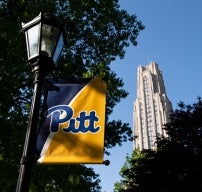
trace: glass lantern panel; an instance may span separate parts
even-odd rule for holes
[[[55,52],[53,56],[53,59],[54,63],[57,63],[57,61],[61,52],[64,45],[64,41],[63,34],[61,33],[57,44]]]
[[[57,41],[57,40],[59,33],[59,29],[46,24],[43,24],[42,28],[42,32],[41,47],[41,54],[46,56],[51,57],[53,56],[53,52],[55,48]]]
[[[28,55],[28,59],[29,59],[39,54],[39,34],[40,24],[39,24],[35,26],[29,29],[28,28],[27,35],[27,45]]]

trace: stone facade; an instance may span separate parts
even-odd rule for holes
[[[135,139],[134,142],[134,148],[139,148],[140,150],[145,149],[155,149],[155,143],[157,135],[162,135],[167,136],[165,131],[163,129],[163,125],[169,122],[169,117],[172,110],[172,105],[167,97],[163,79],[162,73],[159,69],[157,63],[153,62],[146,66],[139,66],[137,73],[137,97],[134,103],[134,112],[133,116],[134,134]]]

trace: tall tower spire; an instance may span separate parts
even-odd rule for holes
[[[166,136],[166,134],[162,127],[165,124],[169,122],[169,117],[172,110],[172,105],[167,97],[163,79],[162,73],[159,69],[157,63],[153,62],[146,66],[139,66],[137,73],[137,97],[134,103],[134,112],[133,116],[134,124],[134,134],[135,138],[134,143],[134,148],[139,148],[140,150],[145,149],[155,149],[155,143],[157,135],[162,135]]]

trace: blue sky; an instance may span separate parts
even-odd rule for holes
[[[124,122],[128,122],[132,127],[133,103],[136,97],[136,89],[137,67],[140,65],[146,65],[153,61],[157,62],[162,71],[167,94],[168,97],[172,103],[175,110],[178,102],[182,101],[189,105],[195,102],[197,97],[202,95],[202,0],[120,0],[121,9],[125,9],[131,14],[137,15],[137,18],[143,22],[145,26],[145,28],[138,37],[138,45],[135,47],[131,46],[126,49],[126,54],[123,60],[117,59],[112,65],[112,69],[117,73],[118,77],[122,78],[125,84],[123,88],[129,92],[129,96],[118,104],[115,108],[111,118],[116,119],[120,119]],[[93,166],[96,172],[101,176],[103,192],[113,192],[113,187],[115,182],[120,180],[119,172],[125,161],[125,156],[132,153],[132,143],[128,142],[121,147],[116,147],[111,150],[111,156],[105,158],[110,160],[111,164],[108,166],[97,165]]]

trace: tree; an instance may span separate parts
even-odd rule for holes
[[[166,192],[184,191],[185,192],[191,191],[198,192],[202,190],[201,177],[202,179],[202,135],[201,128],[202,123],[201,119],[202,105],[201,97],[197,102],[190,105],[186,105],[182,102],[179,103],[179,109],[176,109],[171,116],[171,122],[165,125],[165,129],[170,137],[159,137],[157,141],[157,149],[153,151],[149,150],[140,151],[135,149],[131,157],[127,157],[125,164],[121,170],[120,174],[123,179],[115,184],[115,192],[128,191],[132,191],[141,192],[145,191]]]
[[[151,185],[152,181],[151,178],[152,168],[152,164],[154,156],[154,151],[148,150],[141,151],[137,149],[138,150],[134,150],[131,156],[132,157],[126,156],[126,161],[120,172],[122,179],[120,182],[115,183],[115,192],[123,192],[128,191],[126,192],[139,191],[147,191],[152,190],[151,186],[149,186],[149,182]]]
[[[128,94],[123,88],[124,83],[110,68],[110,63],[117,57],[123,58],[125,53],[125,48],[131,43],[137,45],[136,39],[139,33],[144,27],[142,23],[133,15],[129,15],[126,11],[120,9],[117,0],[64,0],[27,1],[15,0],[1,0],[0,5],[0,82],[1,86],[0,105],[0,165],[1,169],[0,178],[0,185],[1,191],[14,191],[16,185],[18,174],[18,167],[23,147],[31,100],[33,75],[29,68],[25,65],[26,61],[26,52],[24,35],[21,29],[21,22],[27,22],[33,18],[41,12],[48,12],[56,15],[67,25],[68,41],[56,70],[50,77],[59,78],[75,76],[86,77],[100,76],[104,78],[108,86],[107,99],[106,126],[106,134],[105,147],[106,153],[109,153],[108,149],[131,138],[131,130],[128,124],[121,121],[109,120],[109,116],[112,112],[115,105]],[[67,187],[76,192],[81,185],[85,191],[99,191],[100,188],[98,175],[92,170],[83,166],[62,166],[59,168],[54,166],[50,167],[36,166],[33,171],[31,187],[31,191],[66,191]],[[74,186],[78,186],[77,190]],[[62,173],[61,169],[65,170]]]

